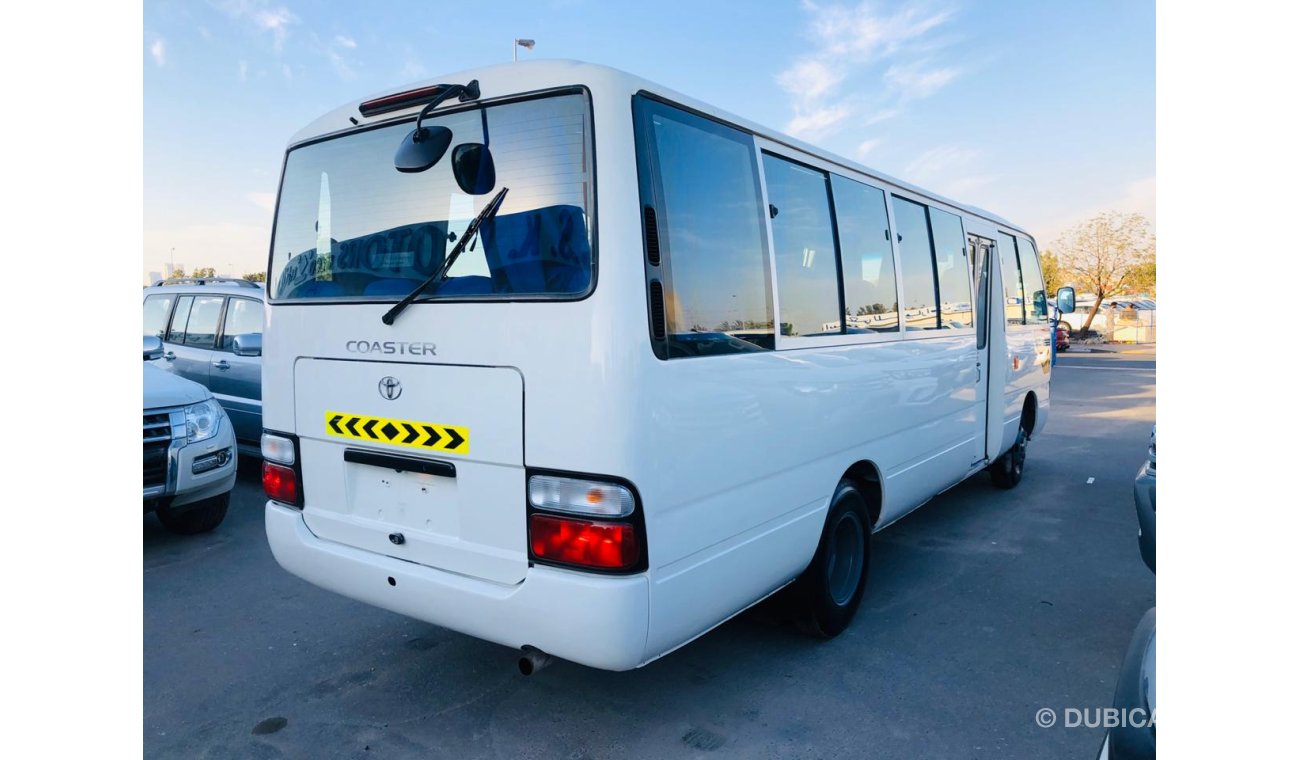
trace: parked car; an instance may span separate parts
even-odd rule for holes
[[[166,529],[183,534],[195,534],[210,531],[219,525],[227,513],[231,491],[235,483],[238,458],[233,428],[225,412],[205,387],[151,365],[165,351],[162,341],[155,336],[144,336],[143,416],[143,500],[145,513],[154,511]]]
[[[1148,457],[1140,469],[1134,483],[1134,496],[1138,522],[1139,546],[1142,558],[1153,573],[1156,569],[1156,430],[1153,424],[1148,451]]]
[[[1108,729],[1099,753],[1098,760],[1156,760],[1156,607],[1151,607],[1137,624],[1118,675],[1112,707],[1118,724]]]
[[[1156,730],[1154,718],[1156,709],[1156,611],[1153,606],[1142,618],[1134,632],[1118,676],[1112,708],[1122,719],[1122,724],[1108,729],[1098,760],[1153,760],[1156,756]],[[1151,434],[1147,460],[1140,469],[1134,484],[1134,494],[1139,526],[1139,547],[1142,558],[1153,573],[1156,569],[1155,556],[1156,429],[1154,425]]]
[[[1070,334],[1068,329],[1063,326],[1058,326],[1055,332],[1056,350],[1059,352],[1068,351],[1070,347]]]
[[[143,316],[143,335],[160,337],[164,344],[164,355],[154,363],[161,368],[205,386],[225,409],[233,425],[240,453],[259,455],[262,426],[261,377],[261,339],[264,316],[264,290],[259,284],[240,279],[222,278],[177,278],[160,281],[144,289]]]

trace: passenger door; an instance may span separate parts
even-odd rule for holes
[[[986,459],[996,456],[996,452],[991,450],[990,442],[992,438],[989,432],[989,389],[992,383],[995,368],[991,365],[990,358],[991,354],[990,343],[992,336],[990,314],[990,277],[991,259],[994,243],[992,239],[974,234],[968,234],[969,258],[975,290],[976,327],[979,375],[976,393],[976,410],[978,429],[984,432],[984,444],[979,452],[980,456],[972,465],[981,465]]]
[[[208,386],[211,355],[215,347],[217,334],[225,298],[221,296],[184,295],[179,297],[168,332],[164,340],[164,358],[172,372],[199,383]]]
[[[208,385],[231,419],[237,438],[244,442],[254,442],[260,439],[262,426],[261,411],[261,356],[240,356],[234,353],[234,340],[237,335],[261,334],[263,329],[264,311],[262,302],[252,298],[230,297],[226,303],[217,349],[211,353]]]

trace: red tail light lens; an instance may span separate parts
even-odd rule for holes
[[[574,565],[604,569],[627,569],[637,564],[640,559],[640,551],[634,525],[626,523],[600,523],[533,513],[530,520],[530,545],[535,558]]]
[[[297,506],[299,494],[297,476],[292,468],[264,461],[262,472],[262,482],[265,493],[270,499]]]

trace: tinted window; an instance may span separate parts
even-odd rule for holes
[[[172,294],[156,294],[148,296],[144,301],[143,310],[143,335],[163,337],[167,327],[167,322],[174,299]]]
[[[905,301],[904,312],[908,327],[914,329],[935,329],[938,325],[933,257],[925,207],[921,205],[895,196],[894,211],[902,272],[903,289]]]
[[[782,336],[805,336],[842,333],[837,265],[826,174],[765,153],[764,168],[769,203],[776,209],[772,224]]]
[[[767,261],[765,217],[760,198],[755,150],[749,135],[644,98],[636,98],[638,154],[641,173],[643,203],[654,208],[662,265],[648,267],[651,277],[663,280],[667,339],[659,355],[672,357],[732,353],[773,348],[774,338],[770,275]]]
[[[1023,273],[1023,279],[1026,295],[1027,318],[1029,322],[1047,323],[1048,319],[1048,308],[1044,283],[1035,249],[1029,240],[1022,238],[1017,238],[1018,250]]]
[[[210,296],[195,298],[186,328],[184,340],[185,345],[208,348],[214,347],[217,328],[224,300],[223,297]]]
[[[353,297],[395,301],[436,272],[473,217],[503,188],[510,188],[494,220],[485,224],[474,247],[463,252],[431,298],[509,299],[519,296],[578,296],[588,291],[592,272],[591,219],[594,177],[590,121],[586,96],[577,93],[438,114],[424,121],[424,126],[451,129],[451,148],[437,164],[422,173],[401,173],[394,168],[394,153],[413,125],[408,121],[293,148],[287,156],[278,207],[268,293],[277,298],[305,299]],[[451,168],[457,145],[488,142],[495,164],[496,186],[484,195],[468,195],[460,189]]]
[[[187,324],[194,298],[190,296],[181,296],[178,300],[165,340],[174,343],[179,343],[183,341]]]
[[[935,250],[935,263],[939,281],[941,326],[949,328],[972,327],[974,323],[969,265],[966,258],[966,241],[961,220],[957,215],[930,207],[929,212]]]
[[[832,174],[836,226],[839,235],[845,316],[848,332],[893,332],[899,329],[895,272],[884,194],[882,190]]]
[[[261,302],[244,298],[231,298],[228,302],[225,320],[222,330],[221,349],[233,351],[235,336],[263,332],[263,306]]]
[[[1024,294],[1021,284],[1019,260],[1017,256],[1014,237],[999,233],[997,243],[1003,278],[1003,293],[1007,323],[1011,325],[1025,325],[1024,306]]]

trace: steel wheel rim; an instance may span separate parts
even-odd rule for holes
[[[861,522],[856,513],[848,512],[839,519],[832,533],[827,568],[828,590],[833,601],[839,606],[845,606],[856,592],[859,584],[864,560],[864,540]]]

